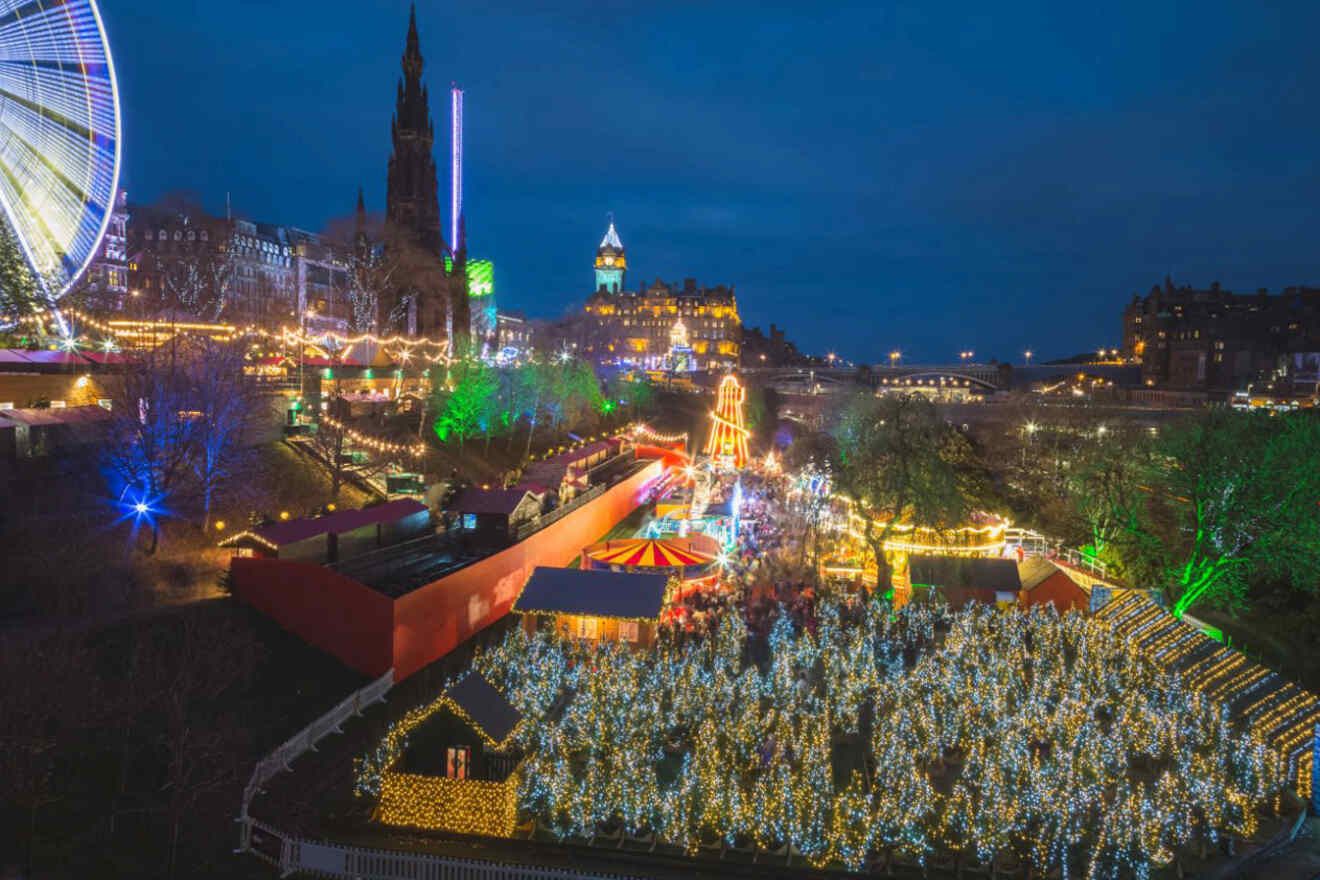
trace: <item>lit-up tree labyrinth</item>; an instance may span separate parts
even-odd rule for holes
[[[1276,753],[1229,723],[1219,704],[1184,686],[1094,620],[1036,609],[1028,613],[972,608],[950,616],[923,603],[892,613],[887,603],[837,604],[825,600],[817,606],[815,633],[780,616],[762,649],[752,650],[740,615],[726,614],[714,636],[680,644],[663,640],[650,653],[514,630],[497,648],[479,654],[474,664],[523,713],[520,809],[557,834],[590,836],[612,827],[642,837],[650,833],[693,854],[706,845],[790,847],[814,866],[842,865],[855,869],[896,853],[921,861],[953,852],[972,860],[1030,864],[1037,872],[1086,870],[1091,877],[1139,876],[1173,859],[1180,847],[1254,833],[1259,808],[1277,798],[1281,782]],[[359,791],[371,792],[406,734],[396,729],[359,770]]]
[[[66,291],[94,256],[108,222],[118,181],[120,146],[119,106],[113,64],[95,0],[69,0],[59,3],[28,3],[0,0],[0,209],[6,234],[14,240],[47,299],[56,299]]]
[[[742,408],[746,392],[733,375],[726,375],[719,385],[716,408],[712,414],[711,432],[704,450],[705,454],[717,463],[741,469],[748,461],[747,432],[744,426]]]

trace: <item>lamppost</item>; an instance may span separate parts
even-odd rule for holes
[[[1033,355],[1033,351],[1029,349],[1024,352],[1026,364],[1029,368],[1031,359]]]
[[[901,361],[901,352],[897,350],[889,352],[889,358],[891,363],[891,367],[895,366],[897,362]]]
[[[974,356],[974,352],[970,350],[959,352],[960,359],[964,365]]]

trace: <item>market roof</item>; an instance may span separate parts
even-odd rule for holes
[[[479,672],[474,670],[452,685],[444,692],[444,696],[460,709],[462,714],[467,716],[465,720],[492,743],[498,746],[507,740],[521,720],[521,713]]]
[[[1049,560],[1042,557],[1029,557],[1017,565],[1022,588],[1028,590],[1033,589],[1055,574],[1060,572],[1060,568]]]
[[[628,573],[556,568],[537,566],[515,603],[513,610],[522,613],[559,613],[650,620],[658,619],[662,610],[669,576],[663,573]]]
[[[632,539],[606,542],[603,546],[588,551],[587,556],[595,561],[619,565],[650,567],[672,567],[707,564],[713,561],[714,557],[693,550],[669,539]]]
[[[1018,591],[1021,587],[1016,560],[972,557],[934,556],[911,556],[910,561],[910,580],[913,585]]]
[[[277,547],[289,545],[324,534],[348,532],[369,525],[396,521],[429,510],[425,505],[413,499],[400,499],[376,506],[333,513],[325,516],[304,518],[269,524],[236,534],[220,542],[220,546],[234,546],[246,537],[254,537],[264,543]]]
[[[15,423],[30,426],[63,425],[76,425],[103,422],[111,418],[110,411],[98,405],[54,408],[16,408],[0,410],[0,417]]]
[[[522,487],[495,489],[483,489],[474,487],[463,490],[454,501],[447,505],[445,509],[459,513],[488,514],[512,514],[532,490]]]

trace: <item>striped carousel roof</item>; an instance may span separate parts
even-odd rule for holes
[[[714,560],[712,556],[682,547],[670,540],[658,539],[638,539],[611,542],[604,548],[590,552],[588,556],[594,561],[620,565],[650,567],[674,567],[706,564]]]

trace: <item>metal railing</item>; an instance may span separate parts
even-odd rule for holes
[[[1068,548],[1040,533],[1028,529],[1018,528],[1007,528],[1004,534],[1006,547],[1020,549],[1025,556],[1038,556],[1062,562],[1072,567],[1102,578],[1108,577],[1106,563],[1072,548]]]
[[[279,869],[281,876],[304,872],[326,877],[359,880],[634,880],[623,875],[601,873],[516,863],[499,863],[482,860],[349,846],[325,841],[312,841],[289,835],[266,823],[253,820],[254,844],[249,852]]]
[[[548,526],[569,513],[603,494],[607,487],[603,484],[598,484],[548,513],[539,516],[519,525],[516,529],[511,530],[510,537],[512,543],[517,543],[524,540],[532,534]]]
[[[249,809],[252,801],[268,780],[280,772],[290,770],[290,764],[299,756],[314,748],[316,744],[330,734],[341,732],[341,724],[350,718],[361,714],[362,709],[382,700],[394,684],[394,670],[390,669],[384,675],[351,694],[330,710],[312,722],[257,763],[252,775],[243,792],[239,822],[243,823],[241,847],[246,850],[250,822]]]
[[[281,877],[300,872],[326,877],[362,880],[634,880],[621,875],[605,874],[523,864],[506,863],[349,846],[327,841],[312,841],[289,834],[251,815],[252,803],[268,781],[331,734],[341,732],[341,725],[370,705],[383,700],[394,683],[394,669],[356,691],[263,758],[257,764],[243,792],[239,816],[240,834],[238,852],[251,854],[279,869]]]

